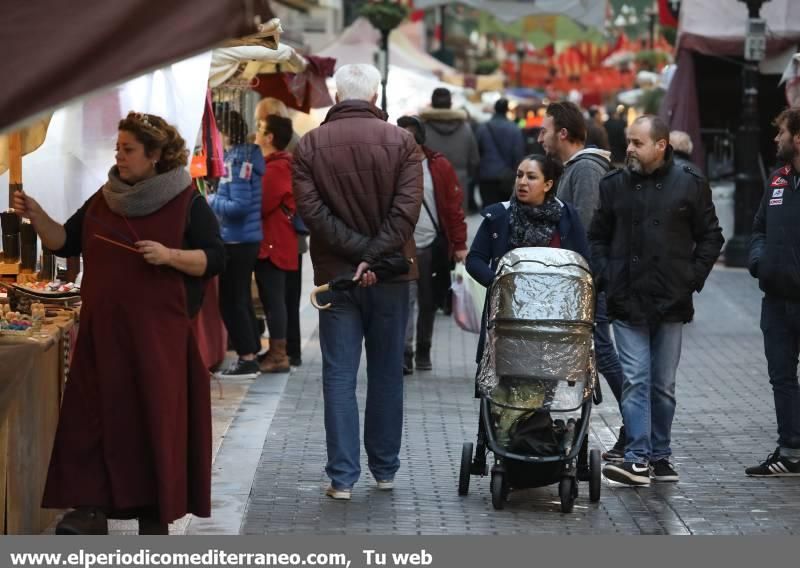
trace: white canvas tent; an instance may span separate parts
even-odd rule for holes
[[[35,151],[23,157],[25,191],[44,204],[49,214],[58,222],[63,222],[76,210],[106,181],[109,168],[113,165],[118,122],[130,110],[156,114],[175,125],[190,147],[194,144],[201,122],[205,100],[211,52],[206,52],[105,90],[58,109],[52,116],[44,143]],[[0,177],[0,187],[7,187],[8,171]]]
[[[337,59],[337,67],[346,64],[375,64],[375,55],[379,49],[380,33],[364,18],[360,18],[344,30],[339,38],[319,52],[320,56],[331,57]],[[414,46],[410,40],[404,36],[400,29],[395,29],[389,36],[389,63],[394,66],[423,73],[457,74],[456,70]]]
[[[526,2],[502,0],[458,0],[463,4],[491,13],[496,19],[507,22],[511,22],[527,16],[550,15],[564,15],[585,26],[589,27],[602,28],[605,22],[606,8],[606,2],[598,0],[531,0]],[[416,9],[425,9],[453,3],[452,0],[415,0],[414,5]]]

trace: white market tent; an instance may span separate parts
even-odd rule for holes
[[[319,52],[319,56],[332,57],[337,60],[337,67],[346,64],[374,64],[376,55],[379,49],[380,33],[364,18],[359,18],[353,24],[343,31],[339,38]],[[423,73],[430,73],[457,74],[456,70],[414,46],[399,28],[392,31],[389,38],[389,63],[394,66]]]
[[[512,22],[527,16],[548,15],[564,15],[585,26],[599,28],[604,27],[606,12],[606,2],[598,0],[531,0],[526,2],[502,0],[459,0],[460,3],[491,13],[496,19],[507,22]],[[416,9],[425,9],[454,3],[450,0],[415,0],[414,5]]]
[[[275,50],[257,46],[242,46],[219,48],[181,61],[80,99],[55,111],[51,117],[34,124],[23,138],[24,150],[23,164],[25,191],[46,205],[48,213],[57,221],[63,222],[76,210],[106,181],[108,169],[113,165],[118,121],[131,110],[159,115],[177,128],[191,150],[197,137],[202,119],[208,86],[218,85],[234,74],[240,63],[249,63],[255,72],[274,72],[276,65],[302,71],[307,62],[290,47],[280,43]],[[0,173],[6,169],[6,147],[0,135]],[[7,184],[9,175],[7,171],[0,175],[0,188]]]
[[[203,114],[211,56],[211,52],[206,52],[86,97],[61,108],[53,113],[43,144],[38,149],[23,157],[23,167],[25,191],[42,203],[53,219],[62,223],[76,210],[106,181],[109,168],[113,165],[118,121],[131,110],[160,115],[175,126],[190,147],[194,144]],[[6,187],[8,180],[8,171],[0,176],[0,187]]]

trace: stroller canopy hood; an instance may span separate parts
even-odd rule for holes
[[[515,249],[505,254],[498,265],[497,276],[490,293],[490,317],[507,320],[547,320],[592,323],[594,318],[594,290],[590,267],[587,262],[580,254],[567,250],[542,247],[529,247]]]
[[[591,396],[594,385],[594,367],[592,343],[595,296],[593,281],[588,264],[582,256],[571,251],[541,247],[516,249],[503,256],[498,265],[497,275],[490,288],[486,313],[487,339],[477,377],[479,392],[495,404],[515,409],[532,409],[540,407],[565,411],[577,409]]]

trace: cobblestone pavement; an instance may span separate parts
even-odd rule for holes
[[[306,533],[313,534],[800,534],[800,479],[754,479],[742,475],[745,466],[762,461],[775,446],[774,412],[758,323],[761,296],[754,281],[744,271],[717,267],[696,302],[696,321],[684,329],[683,353],[678,378],[678,409],[673,431],[674,460],[681,475],[681,482],[634,489],[604,482],[601,502],[590,505],[585,482],[572,515],[560,514],[556,486],[512,493],[504,511],[492,510],[488,478],[473,477],[468,497],[457,496],[457,479],[462,442],[475,440],[478,403],[473,397],[474,358],[477,336],[460,331],[449,317],[437,317],[433,356],[435,371],[416,373],[406,379],[404,436],[400,467],[393,492],[378,492],[362,458],[363,473],[350,502],[337,502],[323,496],[326,484],[320,352],[315,336],[306,347],[303,366],[291,375],[272,419],[250,494],[240,532],[248,534]],[[613,444],[620,419],[615,407],[607,402],[594,410],[590,437],[592,447],[607,448]],[[363,413],[366,377],[361,366],[359,401]]]

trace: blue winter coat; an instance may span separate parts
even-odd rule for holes
[[[505,253],[509,252],[512,248],[509,242],[510,236],[510,219],[508,211],[509,202],[492,204],[482,212],[484,219],[474,239],[466,260],[466,271],[478,282],[488,288],[494,280],[498,263]],[[559,200],[563,208],[558,228],[562,249],[574,251],[581,255],[590,262],[590,251],[586,232],[574,207]],[[484,347],[486,330],[484,312],[482,322],[476,362],[480,362]]]
[[[219,219],[222,239],[226,244],[239,243],[260,243],[263,238],[261,220],[262,180],[265,170],[265,163],[260,148],[254,144],[242,144],[233,147],[225,152],[226,177],[221,180],[216,194],[211,196],[209,204]]]
[[[479,178],[487,180],[500,179],[508,172],[515,173],[525,154],[525,143],[523,134],[516,124],[502,116],[495,114],[489,121],[479,126],[477,133],[477,140],[480,153]]]

